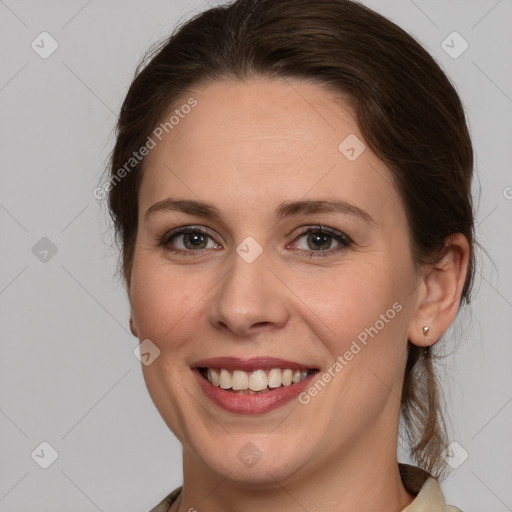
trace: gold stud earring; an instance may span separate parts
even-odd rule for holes
[[[430,335],[426,334],[429,332],[430,328],[429,326],[424,326],[423,329],[423,334],[430,342],[431,338]]]

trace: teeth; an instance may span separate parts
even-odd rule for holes
[[[248,386],[251,390],[256,391],[260,391],[267,388],[268,380],[266,373],[262,370],[257,370],[250,374],[248,382]],[[240,373],[245,373],[244,371]]]
[[[264,370],[256,370],[250,373],[240,370],[231,371],[224,369],[216,370],[209,367],[206,372],[206,377],[210,383],[223,389],[231,389],[234,391],[242,391],[247,390],[248,395],[257,392],[267,392],[271,389],[289,385],[300,382],[306,378],[309,374],[308,370],[297,370],[273,368],[268,371],[268,375]]]
[[[285,386],[291,385],[292,383],[292,377],[293,373],[291,369],[286,369],[282,371],[282,378],[281,376],[282,384]]]
[[[293,382],[300,382],[300,381],[305,379],[306,378],[308,373],[307,370],[303,370],[299,371],[298,370],[294,373],[293,378]]]
[[[275,388],[280,387],[282,383],[281,376],[281,370],[279,369],[271,369],[268,376],[268,387],[271,388]]]
[[[219,384],[219,386],[223,389],[227,389],[231,388],[231,380],[232,380],[230,372],[224,369],[222,369],[220,373]],[[214,371],[213,369],[212,372]]]
[[[207,372],[207,377],[208,379],[213,385],[218,386],[219,386],[219,375],[214,370],[210,369],[208,369]]]
[[[249,385],[249,379],[247,374],[243,371],[235,370],[233,373],[231,381],[231,386],[233,390],[243,390],[248,389]]]

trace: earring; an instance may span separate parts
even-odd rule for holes
[[[427,334],[430,329],[430,327],[428,326],[424,326],[423,329],[423,334],[429,341],[431,340],[430,335]]]

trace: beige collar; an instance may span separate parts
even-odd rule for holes
[[[407,491],[412,495],[416,497],[412,503],[402,510],[402,512],[462,512],[458,508],[446,505],[445,497],[437,480],[430,475],[429,473],[418,467],[403,463],[399,463],[399,469],[402,481]]]
[[[446,505],[445,497],[437,480],[430,476],[423,485],[420,491],[412,503],[401,511],[404,512],[462,512],[458,508]]]

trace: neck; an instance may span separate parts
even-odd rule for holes
[[[277,510],[319,512],[328,509],[334,512],[353,512],[353,510],[364,510],[370,512],[400,512],[414,499],[404,488],[399,474],[396,450],[384,450],[382,439],[375,437],[373,441],[366,438],[363,452],[360,446],[352,445],[350,449],[344,453],[335,453],[330,460],[324,460],[321,465],[307,474],[296,475],[281,481],[272,478],[269,473],[269,484],[254,486],[233,480],[218,474],[203,464],[189,452],[184,451],[184,483],[182,492],[172,511],[183,512],[193,510],[215,512],[233,512],[243,510],[247,512],[256,512]],[[362,454],[369,454],[365,458]]]

